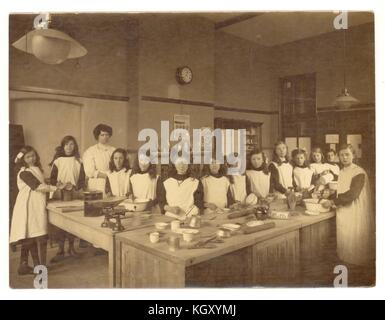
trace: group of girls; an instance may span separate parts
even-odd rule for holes
[[[332,150],[328,151],[326,162],[320,148],[312,149],[310,165],[304,150],[295,150],[292,155],[292,162],[289,161],[288,148],[284,142],[275,143],[272,161],[268,164],[265,153],[260,150],[253,151],[248,157],[246,173],[242,174],[227,176],[227,163],[220,163],[214,159],[210,164],[204,165],[199,176],[186,159],[180,157],[174,164],[170,164],[167,177],[160,177],[157,173],[156,166],[145,157],[137,156],[131,169],[128,159],[128,155],[125,149],[112,147],[108,143],[112,133],[112,127],[101,124],[94,129],[94,136],[97,143],[86,150],[81,161],[77,142],[73,136],[64,137],[55,152],[51,165],[50,185],[45,183],[38,154],[32,147],[23,147],[16,159],[18,170],[17,180],[19,192],[13,214],[10,239],[11,243],[21,243],[21,254],[19,274],[31,273],[32,268],[28,266],[28,256],[30,251],[34,265],[46,264],[47,232],[46,193],[51,193],[66,188],[81,191],[86,188],[103,191],[106,196],[125,196],[135,199],[150,199],[150,207],[159,209],[161,213],[184,220],[188,216],[210,212],[214,212],[218,209],[227,208],[237,203],[245,203],[248,196],[252,194],[259,199],[267,197],[272,192],[282,198],[293,188],[303,191],[336,179],[340,173],[339,165],[335,161],[336,153]],[[57,238],[60,248],[55,258],[62,258],[64,254],[64,240],[69,239],[69,254],[76,255],[73,236],[63,231],[57,231]],[[334,204],[346,204],[355,197],[339,196]],[[358,187],[363,188],[362,181],[367,182],[362,178],[353,196],[359,196]],[[346,193],[349,188],[349,182],[343,184],[342,192]],[[40,243],[40,258],[38,252],[38,243]],[[363,169],[356,169],[358,175]]]
[[[126,150],[120,148],[116,149],[108,144],[109,140],[112,135],[112,127],[100,123],[94,130],[94,136],[97,143],[86,150],[83,156],[83,161],[80,157],[77,141],[73,136],[65,136],[55,151],[51,165],[50,179],[45,179],[38,152],[32,146],[25,146],[19,152],[15,160],[17,175],[18,194],[13,211],[10,234],[10,244],[21,244],[21,254],[18,274],[30,274],[34,269],[28,265],[28,258],[31,253],[34,266],[42,264],[47,265],[47,251],[48,225],[46,207],[47,198],[65,189],[81,193],[85,188],[103,191],[105,195],[123,196],[128,195],[137,198],[156,199],[156,193],[157,177],[155,165],[137,160],[131,170],[128,162]],[[74,245],[74,237],[70,234],[52,226],[53,232],[59,246],[58,252],[51,262],[56,262],[64,258],[64,243],[68,238],[69,246],[68,253],[73,256],[77,255]]]

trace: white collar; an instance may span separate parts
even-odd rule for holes
[[[102,145],[104,144],[97,143],[96,146],[96,148],[100,150],[107,151],[111,148],[110,147],[108,144]]]

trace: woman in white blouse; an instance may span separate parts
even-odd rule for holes
[[[90,147],[84,152],[83,159],[84,168],[86,176],[89,178],[88,183],[88,188],[91,190],[96,190],[100,191],[105,192],[105,188],[107,173],[109,170],[109,164],[111,156],[115,149],[115,147],[113,147],[108,144],[109,140],[112,135],[112,129],[110,126],[103,124],[98,124],[93,131],[94,136],[97,142],[98,143]]]

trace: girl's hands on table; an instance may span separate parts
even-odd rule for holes
[[[60,181],[58,181],[56,185],[56,186],[59,190],[63,190],[66,186],[66,184],[65,184]]]

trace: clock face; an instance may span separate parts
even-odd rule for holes
[[[183,84],[187,84],[191,82],[192,80],[193,75],[192,74],[192,70],[188,67],[180,67],[182,68],[178,68],[177,73],[177,78],[179,83]]]

